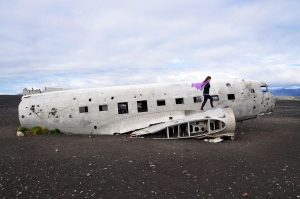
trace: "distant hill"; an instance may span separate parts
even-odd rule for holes
[[[273,89],[271,88],[269,89],[271,93],[275,96],[300,96],[300,88],[293,89],[279,88]]]

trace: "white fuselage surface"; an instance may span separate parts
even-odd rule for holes
[[[39,126],[51,129],[58,128],[61,132],[76,134],[88,134],[109,135],[127,133],[153,125],[174,120],[182,119],[193,114],[199,113],[203,99],[203,92],[195,88],[191,87],[191,83],[176,83],[172,84],[158,84],[108,87],[87,89],[67,90],[41,93],[23,96],[19,108],[19,119],[22,127],[30,127]],[[221,82],[211,82],[210,93],[214,100],[213,103],[216,108],[223,108],[230,107],[234,114],[236,121],[240,121],[255,118],[260,115],[270,112],[274,109],[275,104],[273,96],[268,92],[267,85],[262,82],[239,80],[232,80]],[[211,109],[209,99],[203,110]]]

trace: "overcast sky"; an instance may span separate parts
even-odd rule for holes
[[[294,0],[208,0],[167,0],[97,1],[75,0],[66,1],[60,0],[2,0],[0,4],[0,93],[20,93],[24,87],[42,88],[46,86],[74,88],[97,87],[114,85],[187,81],[201,81],[209,74],[215,79],[223,79],[236,77],[266,81],[272,86],[300,86],[300,0]]]

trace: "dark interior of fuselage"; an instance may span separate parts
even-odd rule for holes
[[[167,139],[171,139],[190,138],[195,137],[202,136],[206,134],[216,132],[225,128],[225,123],[219,120],[201,120],[203,121],[198,121],[188,122],[180,124],[167,127],[160,131],[154,133],[150,133],[145,135],[142,136],[146,138]]]

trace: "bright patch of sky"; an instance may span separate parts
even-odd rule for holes
[[[131,0],[125,1],[44,0],[14,0],[0,2],[0,93],[20,93],[24,87],[32,88],[55,87],[77,88],[146,83],[189,81],[201,81],[209,74],[215,79],[223,79],[235,77],[265,81],[274,87],[300,86],[300,0],[259,0],[255,1],[235,0],[155,0],[147,1]]]

